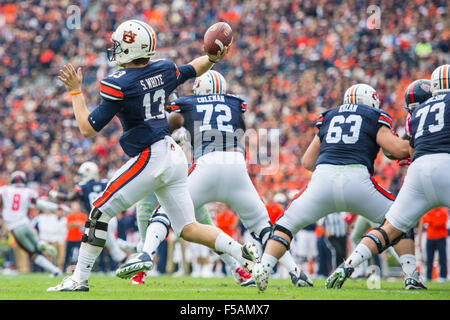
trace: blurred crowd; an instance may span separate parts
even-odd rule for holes
[[[50,0],[18,1],[0,0],[0,115],[3,120],[0,129],[0,185],[7,183],[10,173],[19,169],[27,173],[28,179],[39,184],[42,194],[54,189],[70,191],[76,183],[76,170],[83,161],[92,160],[98,164],[104,177],[108,177],[127,160],[118,143],[121,131],[117,118],[94,139],[84,139],[80,134],[73,115],[69,96],[56,77],[61,66],[69,61],[76,67],[81,66],[83,71],[83,91],[90,110],[100,102],[98,82],[115,68],[107,59],[105,50],[110,44],[111,33],[122,21],[132,18],[144,20],[156,30],[158,42],[156,58],[167,58],[183,65],[202,53],[203,34],[209,26],[218,21],[227,21],[234,31],[233,45],[228,56],[214,67],[227,79],[229,92],[243,97],[249,106],[246,115],[247,127],[257,129],[280,129],[279,170],[271,174],[261,174],[264,164],[249,164],[249,170],[257,189],[266,201],[276,201],[283,209],[290,200],[309,180],[311,173],[302,168],[300,158],[316,132],[314,122],[321,111],[341,103],[345,90],[354,83],[365,82],[377,89],[382,108],[392,116],[395,130],[402,136],[406,114],[403,108],[403,93],[408,84],[419,78],[429,77],[434,67],[449,62],[450,36],[449,4],[446,0],[380,1],[356,1],[266,0],[192,1],[188,0],[158,1],[83,0],[78,2]],[[380,154],[376,161],[376,180],[397,195],[406,170]],[[193,83],[189,82],[178,88],[178,96],[189,94]]]

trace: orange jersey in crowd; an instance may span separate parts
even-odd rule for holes
[[[425,214],[421,219],[422,222],[427,225],[426,231],[427,239],[434,240],[443,238],[447,237],[448,233],[446,225],[448,217],[448,213],[446,208],[441,207],[432,210]]]
[[[266,204],[266,206],[269,216],[270,222],[274,225],[276,221],[284,212],[283,206],[280,204],[275,202],[275,203],[270,204]]]
[[[214,219],[215,221],[216,226],[219,228],[228,235],[234,239],[236,239],[237,235],[236,228],[238,224],[238,217],[231,211],[227,210],[227,211],[217,214]]]
[[[85,222],[87,219],[87,215],[81,212],[73,212],[75,213],[71,213],[66,216],[67,221],[66,224],[68,226],[73,223],[78,223],[78,224],[83,227],[74,227],[68,228],[66,239],[66,241],[81,241],[82,235],[83,234],[81,230],[83,229]]]

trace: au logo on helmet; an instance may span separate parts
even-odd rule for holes
[[[132,32],[131,30],[129,31],[124,30],[123,35],[123,36],[122,40],[127,43],[130,44],[135,42],[135,38],[137,34]]]

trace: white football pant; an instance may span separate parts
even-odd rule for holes
[[[308,185],[294,198],[286,210],[283,216],[278,219],[277,224],[288,229],[294,235],[301,229],[310,224],[316,222],[321,218],[331,213],[344,211],[359,214],[376,223],[382,223],[389,208],[392,205],[394,196],[377,184],[375,180],[369,173],[367,168],[362,165],[334,165],[322,164],[317,166]]]
[[[174,232],[179,235],[185,226],[196,221],[194,211],[187,187],[187,160],[182,150],[171,137],[167,136],[162,140],[156,142],[137,156],[131,159],[114,174],[100,197],[92,204],[103,213],[113,217],[127,209],[150,193],[155,192],[159,202],[164,208],[171,222]]]
[[[431,154],[422,156],[412,162],[408,169],[403,185],[394,203],[386,215],[386,219],[397,229],[406,232],[411,228],[415,226],[421,217],[426,213],[432,209],[443,206],[450,207],[450,154],[443,153]]]

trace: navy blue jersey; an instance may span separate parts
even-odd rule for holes
[[[92,204],[103,191],[106,187],[108,182],[107,180],[96,181],[91,179],[90,181],[82,183],[78,183],[74,189],[79,195],[81,201],[88,215],[91,210]]]
[[[209,95],[196,95],[181,97],[173,101],[171,104],[172,111],[182,113],[184,120],[184,126],[190,134],[190,139],[194,154],[194,160],[203,155],[213,151],[222,151],[232,148],[238,148],[244,151],[244,147],[240,141],[244,133],[245,128],[242,113],[246,111],[247,107],[243,100],[236,96],[225,94],[211,94]]]
[[[319,129],[318,136],[321,142],[320,154],[315,166],[322,164],[344,165],[353,164],[360,164],[366,166],[371,174],[373,174],[374,168],[374,161],[380,149],[376,141],[376,136],[380,127],[384,125],[391,129],[392,123],[392,119],[386,112],[363,104],[344,104],[326,111],[318,119],[316,125]]]
[[[430,98],[415,109],[410,119],[411,135],[410,143],[414,150],[412,161],[423,155],[438,153],[450,153],[450,93],[440,94]]]
[[[119,118],[123,128],[123,132],[120,139],[120,143],[125,153],[131,157],[136,156],[147,147],[169,135],[169,128],[165,113],[165,107],[169,96],[177,86],[188,79],[196,76],[195,70],[190,64],[178,67],[172,62],[168,60],[157,60],[142,68],[127,68],[121,69],[106,77],[100,83],[100,94],[103,102],[89,115],[89,122],[96,131],[100,131],[116,114]]]

